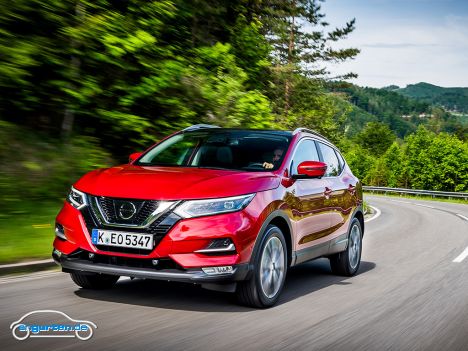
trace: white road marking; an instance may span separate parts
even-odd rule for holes
[[[460,263],[461,262],[467,257],[468,257],[468,246],[460,255],[455,258],[452,262],[456,263]]]
[[[402,203],[411,204],[413,203],[408,201],[397,200],[389,199],[389,201]]]
[[[417,203],[411,203],[417,206],[424,207],[428,208],[435,209],[435,207],[427,205],[425,205]]]
[[[373,206],[368,206],[371,208],[376,212],[375,215],[370,218],[367,219],[363,222],[367,222],[366,223],[371,221],[377,218],[381,215],[381,211],[377,208]]]
[[[434,206],[426,205],[414,202],[397,200],[389,199],[388,201],[403,203],[408,204],[414,205],[422,207],[431,208],[429,209],[443,210]],[[454,214],[467,221],[468,221],[468,217],[464,216],[464,215],[452,213]]]
[[[0,278],[0,284],[4,284],[18,282],[22,282],[34,280],[44,278],[50,277],[61,274],[63,272],[58,271],[54,271],[52,272],[35,273],[22,275],[10,276]]]
[[[417,203],[409,201],[396,200],[390,199],[392,200],[388,200],[394,202],[409,204],[428,208],[435,209],[435,207],[427,205]]]

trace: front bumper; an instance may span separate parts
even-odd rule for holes
[[[63,272],[96,273],[150,279],[182,282],[199,284],[214,283],[226,283],[239,281],[247,279],[251,266],[247,263],[233,266],[233,272],[214,275],[207,274],[200,269],[157,269],[137,267],[133,267],[121,265],[95,262],[78,257],[74,257],[63,254],[58,255],[55,249],[52,254],[52,256],[55,262],[62,267]]]
[[[116,256],[139,259],[160,259],[169,258],[185,269],[215,266],[234,266],[250,262],[251,255],[256,238],[261,226],[260,209],[265,207],[261,200],[261,196],[256,196],[248,207],[241,211],[217,215],[184,219],[180,220],[171,227],[167,233],[163,234],[158,233],[154,234],[158,241],[152,252],[133,252],[118,250],[112,247],[100,247],[92,244],[90,233],[93,227],[88,227],[82,213],[66,202],[57,217],[56,222],[62,226],[65,239],[56,237],[53,244],[54,248],[67,255],[71,255],[78,250],[85,250],[100,255]],[[230,238],[235,246],[235,252],[216,255],[197,252],[207,247],[213,239]],[[122,231],[128,231],[128,228],[118,228]]]

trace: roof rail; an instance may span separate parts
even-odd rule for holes
[[[201,129],[214,128],[221,128],[218,126],[206,124],[197,124],[188,127],[182,130],[185,131],[189,131]]]
[[[298,128],[294,130],[292,134],[295,135],[300,132],[304,132],[312,134],[320,137],[331,143],[329,139],[325,137],[321,134],[316,131],[306,128]]]

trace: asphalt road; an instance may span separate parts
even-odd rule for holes
[[[288,274],[286,285],[278,305],[268,310],[256,310],[237,306],[230,295],[207,291],[192,285],[140,280],[121,280],[114,289],[107,291],[87,291],[77,288],[65,273],[44,273],[16,278],[0,279],[0,349],[5,350],[72,350],[76,349],[111,350],[293,350],[468,350],[468,257],[460,262],[453,262],[468,246],[468,205],[376,197],[367,197],[370,204],[382,210],[379,217],[367,223],[363,246],[363,261],[358,275],[350,278],[332,276],[327,260],[322,259],[293,268]],[[9,329],[10,324],[29,311],[52,308],[66,313],[72,318],[92,321],[99,326],[90,340],[38,338],[18,341],[13,338]]]

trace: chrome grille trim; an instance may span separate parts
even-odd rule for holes
[[[103,210],[100,204],[99,200],[97,196],[88,196],[91,209],[96,217],[100,223],[111,227],[130,228],[142,229],[147,228],[156,220],[163,214],[169,212],[178,205],[181,201],[159,201],[158,207],[140,224],[124,223],[115,223],[110,221],[105,214],[106,211]],[[131,199],[127,200],[131,202]]]

